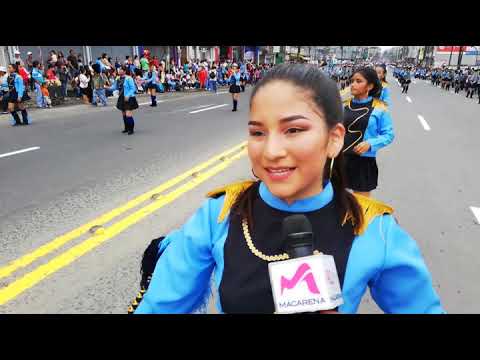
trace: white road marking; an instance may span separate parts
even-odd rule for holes
[[[225,94],[229,92],[227,91],[220,91],[222,92],[217,92],[217,94]]]
[[[413,84],[416,84],[416,81],[414,80],[412,80]]]
[[[6,157],[18,154],[23,153],[40,149],[40,147],[30,147],[32,148],[27,148],[25,149],[12,152],[3,154],[0,155],[0,158]]]
[[[151,104],[151,100],[150,102],[139,103],[138,105],[140,106],[144,105],[148,105]],[[157,100],[157,103],[161,103],[165,101],[166,100]],[[115,104],[114,108],[116,106]]]
[[[410,97],[408,96],[406,96],[406,100],[410,103],[412,103],[412,101]]]
[[[189,112],[190,114],[194,114],[200,112],[214,109],[226,106],[229,104],[220,104],[222,105],[211,106],[213,107],[204,108],[202,109]]]
[[[428,131],[432,130],[431,129],[429,125],[426,121],[423,116],[419,115],[417,115],[417,116],[425,130]]]
[[[480,225],[480,208],[476,207],[472,207],[472,205],[470,208],[474,215],[476,219],[478,224]]]

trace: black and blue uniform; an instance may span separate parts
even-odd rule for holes
[[[144,78],[146,86],[144,87],[147,89],[154,89],[155,91],[159,91],[159,80],[157,71],[150,71],[145,74]],[[151,106],[156,108],[157,104],[156,99],[156,95],[151,95]]]
[[[30,100],[25,90],[24,84],[23,80],[21,76],[14,72],[15,73],[10,73],[7,79],[8,91],[7,98],[7,102],[15,104],[15,106],[22,105],[23,101]],[[26,109],[21,109],[22,117],[22,123],[15,108],[11,112],[12,117],[11,122],[12,126],[22,125],[27,125],[31,124],[31,120],[29,119],[28,114]]]
[[[381,94],[379,98],[379,99],[387,104],[387,106],[391,106],[391,98],[389,84],[384,81],[381,82],[382,88]]]
[[[114,83],[110,88],[112,91],[119,90],[119,97],[116,106],[118,110],[122,111],[125,128],[123,132],[130,135],[134,133],[134,126],[135,124],[133,116],[127,116],[125,112],[128,111],[132,111],[138,108],[139,106],[135,96],[136,87],[134,82],[131,76],[122,76],[116,79]],[[124,100],[128,98],[128,102]]]
[[[382,148],[390,144],[394,138],[393,123],[386,104],[382,101],[372,97],[362,100],[349,99],[344,102],[344,119],[343,123],[346,129],[343,152],[346,160],[346,165],[347,187],[355,191],[362,192],[369,192],[375,189],[378,184],[378,169],[376,159],[377,151]],[[363,141],[370,143],[370,148],[366,153],[359,155],[352,150]]]
[[[314,249],[334,257],[343,297],[343,304],[337,308],[340,313],[356,313],[362,299],[368,287],[374,300],[385,313],[444,313],[439,297],[433,287],[432,278],[426,266],[417,243],[395,221],[391,207],[378,201],[355,194],[365,218],[363,226],[355,231],[350,220],[342,220],[339,216],[332,184],[328,181],[321,192],[308,198],[289,204],[273,195],[264,182],[246,182],[230,185],[209,193],[209,198],[180,229],[173,231],[159,243],[157,250],[159,257],[148,288],[135,311],[136,314],[171,313],[191,313],[205,311],[211,293],[212,275],[217,310],[221,313],[275,313],[274,304],[268,270],[268,262],[254,254],[247,244],[241,218],[230,211],[231,205],[242,191],[251,187],[253,192],[252,211],[254,222],[250,231],[250,236],[256,248],[264,254],[275,255],[285,252],[281,231],[283,218],[296,213],[305,214],[310,221],[315,235]]]

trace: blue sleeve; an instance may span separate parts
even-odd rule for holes
[[[126,78],[124,84],[124,97],[130,97],[135,95],[135,86],[132,78]]]
[[[392,216],[388,215],[384,217],[386,225],[384,233],[385,245],[385,258],[383,267],[376,279],[369,284],[372,297],[380,308],[386,313],[405,313],[409,314],[430,313],[444,313],[439,297],[433,287],[432,279],[418,247],[416,243],[396,222]]]
[[[384,87],[382,91],[382,93],[380,99],[380,100],[384,101],[389,107],[391,105],[391,101],[390,90],[388,87]]]
[[[15,78],[15,82],[14,84],[18,95],[18,99],[20,99],[23,97],[24,91],[24,87],[23,78],[19,75],[18,74]]]
[[[215,262],[212,253],[213,242],[217,232],[215,227],[220,209],[223,203],[223,198],[218,199],[208,199],[203,205],[187,222],[183,227],[169,234],[161,243],[159,251],[163,253],[158,261],[148,289],[135,312],[137,314],[162,313],[190,313],[205,305],[207,297],[210,292],[210,281]]]
[[[113,84],[108,88],[109,90],[114,91],[118,90],[117,81],[118,80],[114,80]]]
[[[393,141],[394,137],[393,125],[391,117],[387,110],[383,110],[378,112],[375,117],[377,124],[377,136],[367,139],[367,140],[371,147],[370,151],[375,152],[384,147],[388,145]]]

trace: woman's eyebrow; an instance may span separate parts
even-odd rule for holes
[[[280,123],[284,123],[292,121],[299,119],[308,119],[305,116],[301,115],[293,115],[280,119]]]
[[[292,115],[287,117],[286,117],[279,120],[280,123],[285,123],[300,119],[308,119],[308,118],[302,115]],[[260,126],[264,125],[260,122],[256,121],[250,121],[249,120],[248,125],[259,126]]]

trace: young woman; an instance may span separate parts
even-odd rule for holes
[[[129,68],[124,65],[119,68],[119,77],[110,88],[112,91],[119,90],[119,96],[116,107],[122,112],[123,119],[124,123],[124,130],[121,132],[130,135],[134,134],[134,124],[133,111],[139,107],[135,95],[135,91],[136,87]]]
[[[230,86],[229,91],[232,95],[233,107],[232,111],[237,111],[237,107],[240,93],[241,89],[240,87],[241,79],[238,66],[237,64],[233,64],[232,69],[232,74],[230,75],[229,80]]]
[[[391,117],[384,102],[378,99],[381,87],[376,71],[371,68],[363,67],[355,70],[351,80],[351,93],[353,98],[344,101],[344,125],[346,129],[344,154],[346,155],[346,172],[347,186],[355,192],[365,196],[370,196],[370,192],[377,187],[378,175],[378,169],[376,161],[376,155],[378,150],[390,144],[394,140],[394,135]]]
[[[158,74],[154,65],[152,65],[154,64],[150,65],[150,70],[145,75],[143,79],[145,80],[144,87],[145,87],[145,91],[150,94],[151,100],[151,107],[155,107],[157,106],[156,97],[156,92],[158,88],[159,84],[159,81]]]
[[[14,126],[23,125],[28,125],[31,123],[28,117],[27,111],[23,102],[29,99],[28,98],[25,89],[24,82],[22,78],[18,73],[18,65],[14,64],[10,64],[7,69],[9,74],[7,79],[8,91],[7,97],[8,109],[12,116],[11,124]],[[17,108],[21,111],[22,117],[22,122],[21,122],[17,112]]]
[[[315,234],[314,249],[334,257],[341,286],[344,303],[336,309],[340,313],[355,313],[368,286],[373,298],[385,313],[440,313],[444,312],[417,244],[395,221],[392,208],[378,201],[349,193],[345,188],[342,167],[342,149],[345,129],[342,123],[342,103],[335,82],[329,79],[316,67],[300,64],[282,64],[272,69],[251,93],[248,152],[253,171],[259,180],[232,184],[212,192],[199,210],[178,230],[171,233],[161,241],[152,242],[153,257],[159,257],[147,291],[141,297],[136,313],[190,313],[206,307],[213,273],[217,310],[222,313],[274,313],[274,305],[267,264],[286,258],[281,229],[284,217],[302,212],[310,221]]]
[[[386,65],[377,65],[375,68],[378,77],[381,83],[382,89],[381,94],[379,99],[386,103],[389,107],[391,104],[391,100],[390,91],[386,78],[387,74],[387,70],[385,66]]]

